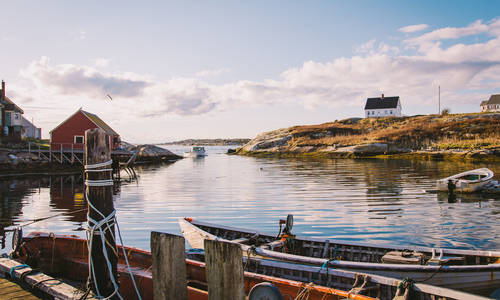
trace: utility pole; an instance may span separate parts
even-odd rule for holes
[[[442,114],[441,113],[440,104],[440,84],[438,87],[438,115]]]

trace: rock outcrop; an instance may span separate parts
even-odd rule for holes
[[[236,153],[244,155],[269,155],[288,156],[315,155],[331,157],[359,157],[397,155],[404,158],[415,153],[423,157],[440,158],[454,154],[462,156],[466,159],[500,161],[500,152],[494,149],[500,149],[500,113],[490,113],[488,114],[462,114],[441,116],[437,115],[391,118],[371,118],[367,119],[353,118],[318,125],[296,126],[262,133],[243,146],[237,149]],[[421,155],[426,152],[430,155]]]

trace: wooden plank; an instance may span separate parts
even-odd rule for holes
[[[33,273],[35,274],[25,276],[25,282],[32,286],[36,285],[36,288],[44,293],[52,296],[55,298],[63,300],[73,300],[80,299],[84,293],[84,292],[69,285],[59,280],[47,275],[42,273]],[[19,262],[6,258],[0,258],[0,273],[9,274],[11,268],[20,265]],[[15,270],[14,273],[17,279],[25,272],[31,270],[31,268],[25,268],[23,269]],[[92,294],[86,299],[92,299]]]
[[[185,239],[180,236],[165,233],[155,232],[151,232],[152,275],[153,283],[153,291],[154,299],[181,300],[187,300],[187,288],[185,246]]]
[[[115,254],[116,248],[114,220],[110,220],[109,230],[106,230],[105,235],[106,244],[103,247],[100,234],[95,234],[92,238],[92,247],[90,256],[93,263],[95,277],[95,283],[92,287],[94,292],[97,293],[97,286],[101,296],[108,297],[116,290],[112,281],[112,277],[117,279],[117,264],[118,258]],[[85,165],[92,165],[106,162],[111,159],[111,148],[109,135],[103,130],[99,128],[89,129],[85,131]],[[107,216],[111,214],[114,210],[112,190],[113,186],[93,186],[87,185],[87,202],[92,204],[97,210],[91,208],[89,203],[88,213],[88,217],[98,222],[105,218],[101,215]],[[94,172],[86,172],[86,179],[90,181],[97,180],[111,180],[111,171]],[[111,267],[111,275],[104,253],[106,250]],[[110,169],[112,166],[106,166],[100,169]],[[117,294],[110,299],[119,299]],[[89,220],[89,227],[95,226]],[[108,227],[103,225],[102,230]]]
[[[242,253],[240,245],[228,242],[218,241],[204,240],[204,248],[206,252],[206,274],[208,285],[209,300],[228,299],[241,300],[245,300],[244,285],[244,277]]]

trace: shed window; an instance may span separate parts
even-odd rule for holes
[[[74,143],[77,144],[83,144],[84,142],[84,137],[82,136],[74,136]]]

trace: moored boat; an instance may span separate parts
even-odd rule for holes
[[[244,253],[253,254],[258,257],[275,260],[278,265],[285,262],[291,262],[302,265],[303,270],[315,270],[320,266],[356,272],[374,274],[399,279],[408,277],[416,282],[423,282],[433,285],[487,295],[500,286],[500,251],[484,251],[449,249],[436,249],[425,247],[394,246],[386,247],[374,245],[331,240],[321,240],[304,237],[297,237],[291,234],[291,225],[293,218],[288,217],[288,221],[279,222],[286,223],[283,234],[273,235],[249,230],[217,225],[186,218],[179,220],[181,230],[190,246],[194,248],[203,248],[203,239],[232,241],[240,244]]]
[[[202,146],[193,146],[190,152],[185,152],[184,155],[186,157],[202,157],[207,156],[205,148]]]
[[[473,299],[488,299],[461,292],[419,283],[411,285],[408,281],[401,281],[379,276],[369,276],[344,271],[332,270],[327,273],[334,277],[339,286],[354,287],[348,291],[333,287],[327,287],[315,284],[311,282],[307,283],[255,273],[245,272],[245,293],[247,294],[257,285],[266,282],[270,283],[277,287],[284,298],[297,299],[307,299],[297,297],[302,294],[306,296],[311,300],[320,299],[392,300],[397,293],[404,295],[403,290],[412,296],[404,299],[456,299],[460,300]],[[87,258],[87,245],[85,240],[74,236],[60,236],[44,233],[33,233],[23,239],[19,247],[16,251],[18,260],[46,273],[53,274],[78,282],[85,282],[88,271]],[[142,299],[152,299],[152,274],[151,270],[152,260],[150,252],[134,248],[125,247],[126,253]],[[207,299],[205,266],[203,262],[187,259],[186,263],[187,269],[188,299]],[[119,249],[118,269],[120,281],[120,293],[124,299],[137,299],[132,283],[125,266],[123,252]],[[287,268],[275,269],[279,273],[300,274],[300,268],[294,264],[288,264]],[[268,271],[274,261],[265,262],[253,261],[254,266],[266,266]],[[319,273],[325,273],[325,270],[319,270]]]
[[[487,168],[478,168],[480,169],[471,170],[454,175],[438,180],[437,179],[436,187],[438,191],[451,191],[465,193],[474,192],[479,191],[489,184],[495,174]]]

